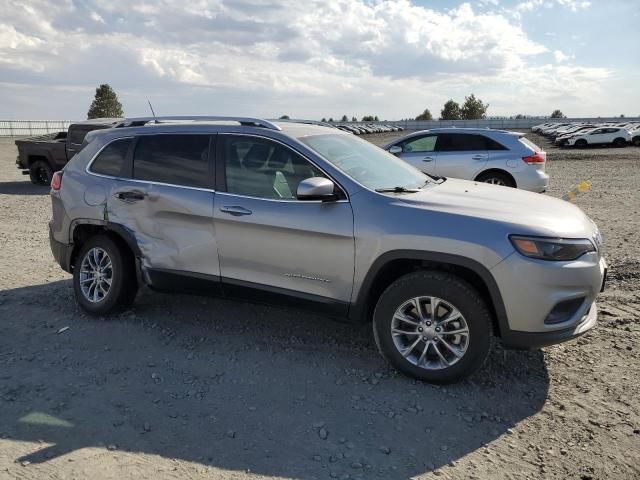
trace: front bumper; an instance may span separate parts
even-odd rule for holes
[[[50,246],[53,256],[56,261],[61,267],[64,271],[71,273],[71,259],[72,249],[73,245],[68,245],[57,241],[54,237],[51,228],[49,228],[49,234]]]
[[[596,253],[586,254],[576,261],[566,262],[553,262],[529,259],[514,253],[493,268],[492,273],[500,291],[504,306],[506,317],[500,324],[500,335],[506,347],[513,348],[532,348],[566,341],[584,333],[595,325],[597,318],[596,297],[602,288],[606,269],[606,261]],[[580,305],[556,323],[549,322],[550,314],[560,303],[581,299]]]
[[[594,301],[590,307],[587,314],[584,316],[577,326],[555,331],[541,332],[526,332],[511,330],[503,331],[501,338],[503,346],[508,349],[528,350],[556,344],[572,340],[582,335],[587,332],[595,326],[597,322],[597,306]]]

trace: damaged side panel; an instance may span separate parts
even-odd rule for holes
[[[219,276],[218,251],[214,235],[213,218],[213,191],[124,180],[116,181],[107,204],[105,220],[122,225],[133,233],[142,255],[142,266],[144,270],[153,269],[178,270],[183,272]]]

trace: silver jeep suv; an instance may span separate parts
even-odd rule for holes
[[[498,336],[508,348],[533,348],[568,340],[586,332],[596,324],[595,298],[603,286],[606,271],[598,228],[578,207],[561,200],[523,191],[469,181],[430,177],[381,149],[344,131],[306,123],[223,117],[166,117],[125,121],[122,127],[89,133],[83,149],[53,178],[51,195],[53,209],[50,233],[52,253],[64,270],[72,273],[75,296],[81,307],[92,314],[105,315],[130,306],[141,284],[156,290],[225,295],[255,301],[272,301],[316,309],[355,322],[372,322],[375,339],[382,354],[397,370],[429,382],[456,382],[480,368],[488,354],[492,336]]]

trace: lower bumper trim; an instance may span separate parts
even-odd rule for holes
[[[567,329],[544,332],[528,332],[511,330],[502,334],[502,341],[504,348],[508,349],[531,350],[572,340],[582,335],[587,332],[595,326],[597,322],[597,306],[595,301],[591,306],[584,320],[576,326]]]
[[[61,267],[64,271],[71,273],[71,267],[70,263],[72,250],[72,245],[67,245],[63,243],[57,241],[54,237],[51,228],[49,228],[49,234],[50,246],[53,256],[56,261]]]

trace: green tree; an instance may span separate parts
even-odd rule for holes
[[[331,116],[328,120],[329,123],[333,123],[334,121],[334,120]]]
[[[343,122],[347,122],[348,120],[348,119],[347,115],[343,115],[341,121]]]
[[[324,116],[321,120],[321,122],[326,122],[326,118]]]
[[[367,115],[362,117],[362,122],[371,122],[375,120],[375,117],[370,115]]]
[[[558,109],[557,109],[553,111],[551,115],[551,118],[567,118],[566,115],[562,114],[564,113]]]
[[[374,117],[374,121],[377,121],[375,122],[379,121],[379,117],[377,115]]]
[[[459,120],[461,117],[460,107],[458,103],[451,99],[445,103],[440,116],[442,120]]]
[[[87,119],[102,118],[119,118],[123,117],[123,113],[122,106],[114,90],[107,84],[101,84],[96,90],[95,96],[87,114]]]
[[[421,121],[428,121],[433,120],[432,114],[431,113],[428,108],[426,109],[425,109],[423,113],[417,116],[416,116],[415,120]]]
[[[291,118],[287,115],[281,115],[283,116],[279,117],[279,119],[287,120]]]
[[[356,122],[358,121],[357,118],[358,117],[353,116],[351,120],[352,122]]]
[[[469,95],[471,96],[465,97],[465,101],[460,110],[462,120],[463,119],[470,120],[486,118],[486,114],[489,104],[485,104],[478,98],[476,98],[474,94]]]

